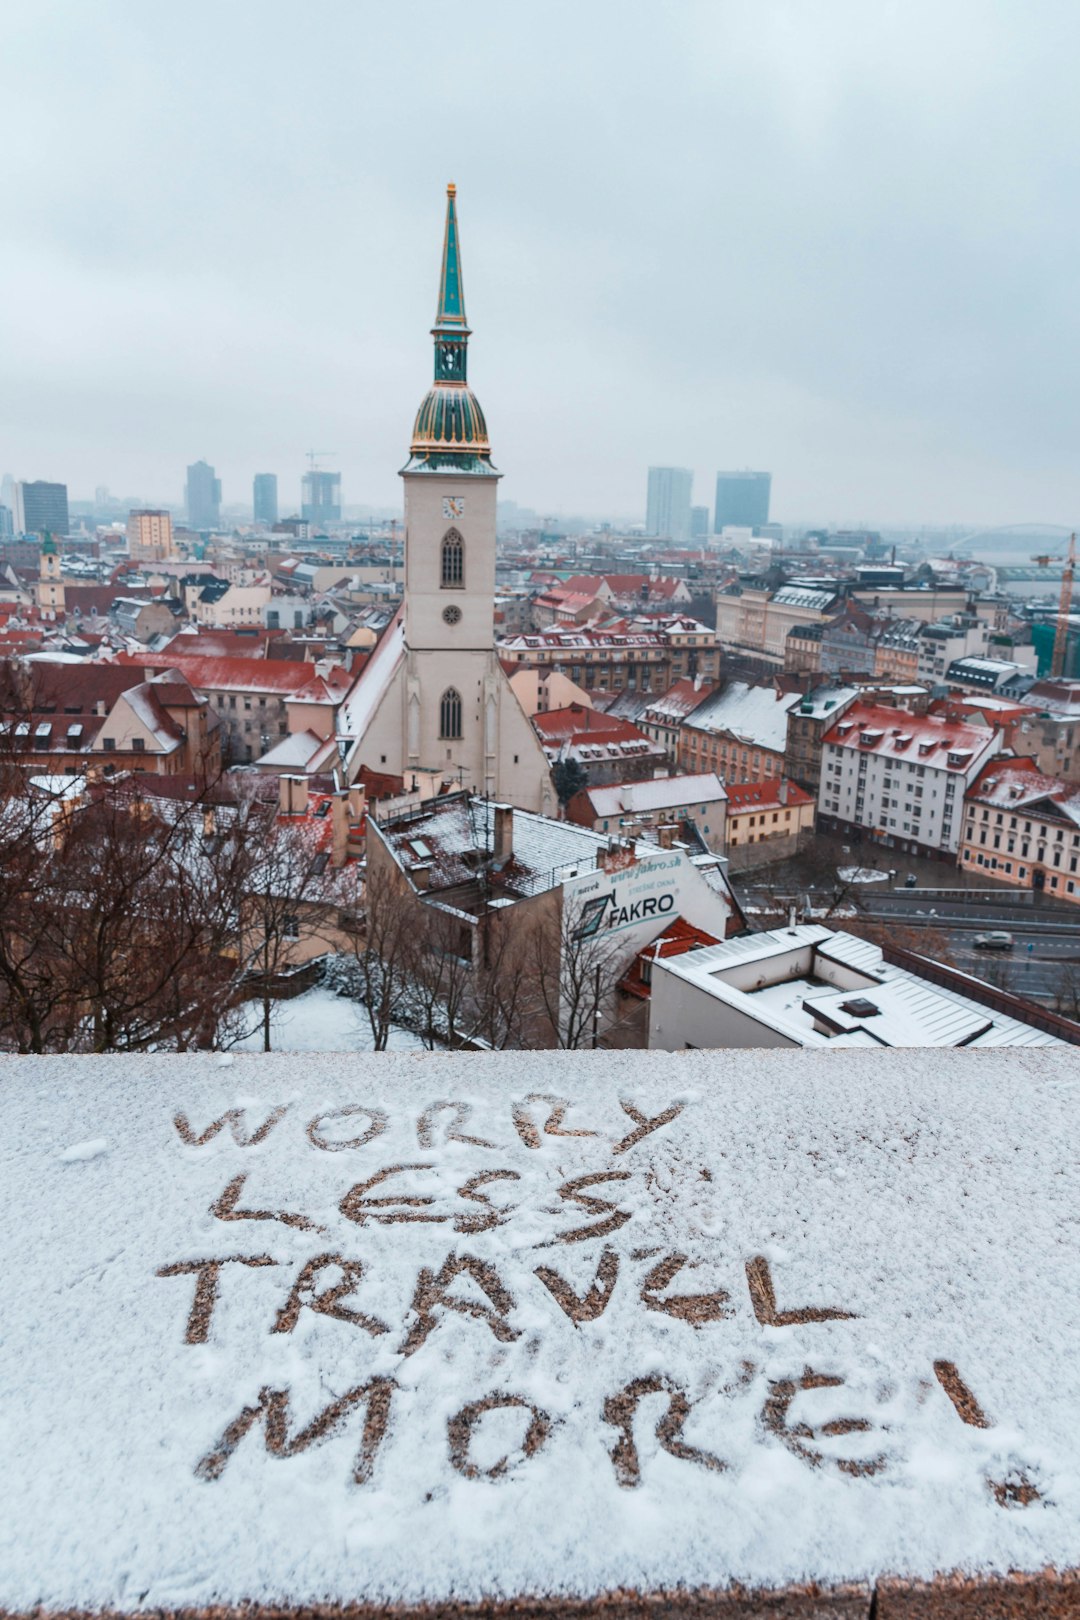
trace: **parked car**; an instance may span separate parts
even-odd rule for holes
[[[974,948],[988,950],[1011,950],[1014,945],[1014,938],[1009,932],[1002,930],[996,930],[977,934],[973,941]]]

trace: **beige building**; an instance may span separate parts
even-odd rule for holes
[[[166,510],[137,509],[130,512],[127,524],[127,533],[130,557],[134,560],[170,561],[177,557],[171,514]]]
[[[473,790],[539,812],[554,812],[556,800],[544,752],[500,664],[494,641],[496,496],[499,473],[494,469],[484,415],[466,380],[468,330],[464,307],[454,191],[450,186],[436,324],[434,381],[416,417],[409,460],[403,470],[406,521],[404,601],[342,704],[338,717],[338,739],[351,781],[363,766],[399,775],[434,767]]]
[[[964,869],[1005,884],[1051,894],[1054,898],[1080,904],[1080,786],[1043,774],[1032,758],[996,759],[989,763],[967,790],[958,864]]]

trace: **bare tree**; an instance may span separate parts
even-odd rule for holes
[[[361,910],[352,935],[356,963],[355,992],[364,1009],[375,1051],[386,1050],[392,1026],[414,1011],[419,963],[423,953],[423,941],[418,938],[418,903],[387,868],[369,860]]]
[[[309,823],[282,822],[275,816],[268,821],[255,804],[246,804],[234,837],[239,868],[232,881],[242,888],[239,969],[242,978],[255,981],[259,991],[263,1051],[271,1051],[275,980],[303,956],[302,942],[308,932],[319,932],[326,912],[334,910],[345,901],[339,873],[328,870],[327,854]]]
[[[531,935],[531,969],[550,1040],[543,1042],[566,1050],[598,1045],[602,1021],[624,964],[618,941],[602,925],[602,914],[577,907],[563,892],[559,897],[557,911],[552,911]]]

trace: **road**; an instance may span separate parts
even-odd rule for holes
[[[1039,1001],[1054,1002],[1073,981],[1080,992],[1080,911],[1063,905],[1029,904],[997,891],[977,890],[933,894],[917,890],[890,890],[881,884],[853,885],[843,904],[855,903],[862,914],[877,920],[892,920],[903,927],[903,940],[925,928],[946,939],[950,957],[955,967],[998,986]],[[1002,929],[1013,935],[1014,946],[1010,952],[993,952],[974,947],[975,934]],[[790,898],[801,907],[807,899],[812,907],[830,903],[836,888],[825,882]],[[776,896],[775,891],[757,890],[745,883],[738,888],[741,899],[753,906]],[[758,913],[750,919],[757,926],[767,926],[770,919]],[[832,921],[844,927],[843,909]]]

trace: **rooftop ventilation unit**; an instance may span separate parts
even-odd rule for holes
[[[864,1019],[880,1015],[880,1009],[871,1001],[864,997],[857,997],[841,1004],[841,1010],[858,1019]]]

